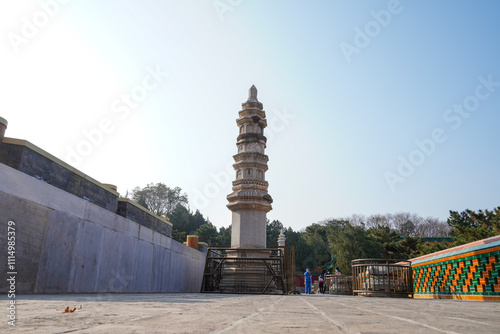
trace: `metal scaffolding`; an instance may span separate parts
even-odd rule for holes
[[[289,249],[286,245],[285,247],[268,247],[265,249],[238,249],[227,247],[210,247],[208,252],[201,292],[232,293],[267,294],[287,294],[289,288],[288,285],[291,280],[289,273],[292,269],[290,265]]]

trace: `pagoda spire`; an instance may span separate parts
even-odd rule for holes
[[[247,101],[248,102],[259,102],[257,98],[257,94],[258,92],[256,87],[254,86],[256,85],[252,85],[250,89],[249,90],[249,97]]]

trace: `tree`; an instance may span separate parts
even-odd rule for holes
[[[295,241],[296,265],[296,270],[299,272],[304,272],[306,268],[312,268],[316,267],[318,262],[315,258],[314,251],[311,246],[308,245],[304,237],[305,235],[305,231],[295,231],[290,227],[284,231],[284,233],[288,242],[288,245],[292,245]]]
[[[231,230],[232,232],[231,225],[229,227],[225,228],[226,227],[221,227],[219,230],[219,234],[216,243],[219,246],[229,246],[231,243]]]
[[[418,256],[425,255],[420,252],[419,246],[421,243],[421,239],[417,238],[407,237],[405,237],[401,240],[399,240],[398,245],[398,254],[397,258],[402,259],[410,259]]]
[[[186,235],[195,234],[198,229],[203,226],[207,224],[212,224],[207,220],[205,219],[201,213],[197,210],[194,214],[184,206],[179,203],[176,208],[172,212],[169,218],[173,225],[173,236],[175,240],[182,242],[186,240]],[[216,239],[210,239],[213,244]],[[206,230],[201,230],[205,233],[209,232]]]
[[[370,257],[385,258],[400,258],[398,247],[398,242],[400,239],[400,234],[386,226],[379,225],[375,228],[372,228],[367,231],[368,235],[367,238],[368,242],[372,243],[374,248],[371,251]]]
[[[343,220],[331,220],[326,224],[329,247],[330,250],[337,260],[336,266],[338,266],[341,272],[344,274],[350,275],[352,271],[351,261],[355,259],[379,257],[382,247],[375,242],[372,237],[370,237],[364,227],[365,226],[354,226],[347,221]]]
[[[181,242],[186,241],[186,235],[194,233],[194,229],[191,229],[191,215],[188,209],[181,205],[178,205],[170,215],[170,220],[173,225],[173,234],[174,240]],[[183,239],[178,239],[181,238]]]
[[[190,218],[189,229],[191,230],[195,230],[206,224],[211,224],[211,223],[208,219],[208,217],[206,220],[199,210],[196,210],[196,211],[193,216],[190,212]]]
[[[173,210],[179,205],[188,205],[187,193],[181,193],[182,189],[178,187],[170,188],[162,183],[154,184],[152,183],[141,189],[140,187],[133,188],[132,199],[142,205],[145,203],[147,208],[157,215],[162,216],[169,217]]]
[[[404,236],[411,236],[416,227],[420,222],[422,218],[415,214],[412,214],[408,212],[399,212],[391,215],[392,227],[399,233]]]
[[[392,216],[389,214],[384,215],[378,214],[376,215],[372,215],[368,217],[365,224],[367,228],[373,228],[379,226],[390,226]]]
[[[172,231],[172,238],[177,241],[183,243],[181,242],[187,241],[187,233],[183,231],[178,231],[177,229],[173,228]]]
[[[462,212],[450,211],[450,216],[447,221],[452,230],[450,234],[456,239],[454,244],[458,245],[482,239],[500,234],[500,206],[491,211],[487,210],[484,211],[480,210],[476,212],[468,209]]]
[[[442,222],[437,218],[427,217],[419,224],[415,226],[414,232],[412,236],[419,237],[448,237],[450,229],[446,222]]]
[[[141,195],[137,201],[137,203],[148,210],[149,210],[149,208],[146,202],[144,197],[142,196]]]
[[[400,227],[400,231],[398,232],[402,235],[400,236],[407,236],[405,237],[411,236],[413,235],[416,228],[415,224],[412,221],[408,220],[405,224],[404,222]]]
[[[266,227],[266,245],[269,246],[276,246],[278,245],[277,241],[281,231],[284,228],[282,223],[278,220],[273,220],[272,222],[268,221]]]
[[[356,214],[352,214],[354,215],[342,220],[346,220],[349,221],[351,225],[356,226],[366,225],[367,224],[367,220],[364,215]],[[371,219],[372,219],[372,217],[368,218]]]
[[[303,237],[308,245],[312,251],[309,258],[309,268],[316,272],[324,270],[324,264],[328,262],[331,258],[331,254],[330,250],[328,246],[328,242],[327,229],[326,222],[320,222],[306,227],[305,233]]]
[[[416,255],[410,257],[415,257],[424,255],[436,252],[453,247],[455,244],[454,242],[442,241],[421,241],[423,239],[418,239],[420,242],[416,245],[418,247],[416,247],[418,251]]]
[[[218,237],[218,233],[217,229],[212,223],[208,222],[208,223],[202,225],[193,233],[199,237],[199,241],[204,242],[205,242],[210,246],[214,243],[215,243]]]

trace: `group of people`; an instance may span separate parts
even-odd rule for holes
[[[311,294],[311,292],[312,274],[310,272],[307,268],[305,274],[304,272],[305,286],[305,293],[307,294]],[[319,277],[319,293],[325,294],[325,281],[324,274],[326,273],[322,273]],[[338,267],[336,267],[335,271],[335,275],[341,275],[341,273]],[[330,273],[327,270],[326,274]]]

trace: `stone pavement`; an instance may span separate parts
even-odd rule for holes
[[[18,296],[16,300],[16,328],[7,324],[7,311],[8,301],[5,295],[0,297],[0,308],[4,314],[0,326],[0,333],[20,332],[25,333],[231,333],[428,333],[500,333],[500,303],[451,300],[398,299],[324,295],[264,295],[196,294],[130,294],[44,295]],[[72,313],[62,313],[66,307],[79,307],[83,310]]]

